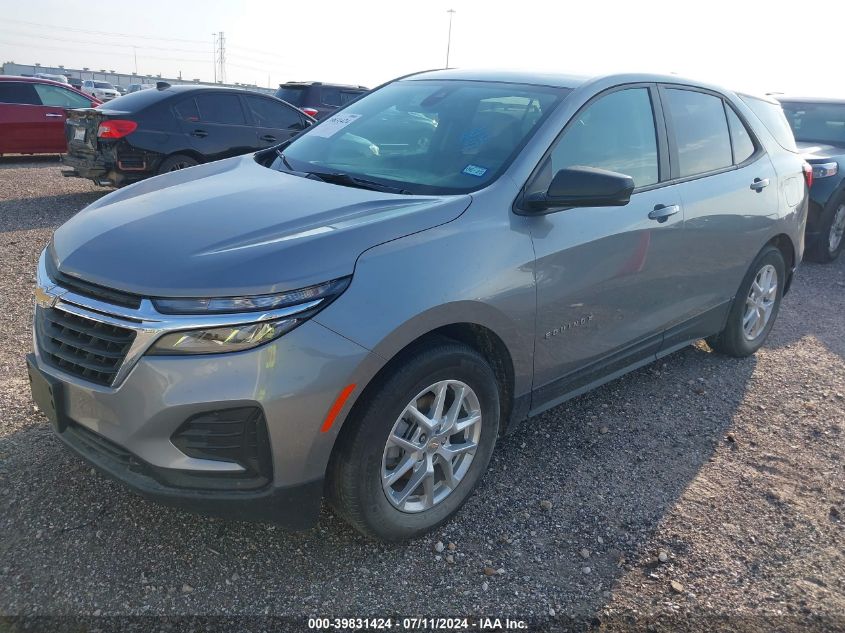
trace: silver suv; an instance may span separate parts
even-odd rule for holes
[[[715,350],[734,356],[752,355],[768,336],[802,253],[807,206],[806,167],[801,157],[781,145],[767,125],[784,120],[778,105],[676,77],[629,75],[594,78],[449,70],[412,75],[385,85],[279,147],[167,174],[120,189],[89,206],[57,230],[39,261],[34,353],[27,358],[34,397],[64,443],[100,469],[154,500],[239,519],[272,520],[297,529],[315,522],[323,496],[361,533],[391,541],[415,537],[441,524],[463,504],[484,473],[497,439],[527,418],[704,337]]]

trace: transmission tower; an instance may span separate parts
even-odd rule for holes
[[[218,81],[225,83],[226,81],[225,58],[225,36],[223,31],[213,34],[214,36],[215,84]]]

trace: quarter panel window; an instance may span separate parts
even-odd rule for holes
[[[238,96],[234,94],[201,94],[196,97],[196,102],[199,110],[200,120],[204,122],[238,125],[245,125],[246,123],[242,107]]]
[[[712,95],[689,90],[670,88],[665,91],[668,110],[672,118],[678,153],[680,177],[692,176],[731,166],[733,162],[731,148],[731,143],[725,111],[722,99]]]
[[[734,163],[740,164],[749,158],[755,152],[755,145],[745,125],[739,118],[732,108],[726,107],[727,113],[733,147],[734,157]]]
[[[637,188],[658,183],[658,147],[651,99],[647,88],[631,88],[614,92],[602,97],[577,114],[552,152],[546,175],[549,179],[561,169],[576,166],[587,166],[605,169],[631,176]]]

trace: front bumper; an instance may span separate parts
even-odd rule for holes
[[[61,369],[35,341],[35,353],[28,358],[35,399],[46,414],[51,405],[49,396],[46,401],[39,383],[51,385],[54,427],[62,442],[101,471],[122,482],[148,498],[203,513],[248,520],[268,520],[293,528],[305,528],[317,519],[322,495],[322,481],[337,434],[360,389],[356,389],[343,407],[336,423],[324,433],[321,427],[338,394],[349,384],[365,385],[382,364],[374,354],[310,319],[275,341],[250,350],[225,354],[182,356],[127,355],[128,368],[120,372],[112,385],[97,384]],[[212,411],[229,410],[239,407],[259,408],[264,416],[272,472],[259,488],[245,480],[245,468],[234,462],[190,456],[178,448],[172,438],[187,420]],[[75,309],[85,303],[111,322],[128,326],[121,316],[104,316],[105,303],[70,292],[47,288],[57,299],[54,307],[37,309]],[[114,307],[113,313],[127,314],[127,309]]]

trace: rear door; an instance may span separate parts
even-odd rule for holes
[[[93,107],[90,99],[69,89],[47,84],[33,84],[41,102],[44,115],[44,125],[42,129],[41,141],[45,147],[43,151],[64,153],[67,149],[65,134],[65,124],[68,109]]]
[[[685,310],[683,295],[679,293],[676,267],[683,258],[683,211],[678,187],[668,182],[668,156],[656,85],[640,84],[617,88],[597,96],[572,118],[527,187],[526,192],[545,191],[554,174],[560,169],[576,166],[590,166],[628,174],[637,186],[627,206],[566,208],[547,215],[533,217],[531,232],[536,254],[537,320],[535,355],[535,408],[632,364],[653,359],[660,346],[664,329],[681,318]]]
[[[258,147],[254,126],[249,125],[238,94],[227,92],[203,92],[176,104],[176,110],[181,113],[179,124],[188,136],[191,148],[203,155],[206,162],[255,151]]]
[[[268,147],[282,142],[290,138],[306,127],[306,119],[299,110],[271,98],[255,95],[244,95],[243,100],[250,122],[254,125],[257,147]]]
[[[769,157],[735,109],[718,93],[680,86],[662,85],[659,90],[666,114],[673,179],[678,182],[685,212],[684,233],[684,258],[677,263],[683,289],[692,310],[700,318],[686,327],[668,331],[661,351],[667,351],[694,338],[709,335],[721,328],[732,300],[751,262],[765,242],[778,211],[777,175]]]
[[[58,150],[49,149],[50,145],[44,138],[49,139],[49,127],[53,117],[46,116],[49,111],[42,106],[33,82],[1,81],[0,87],[0,153],[33,153]]]

